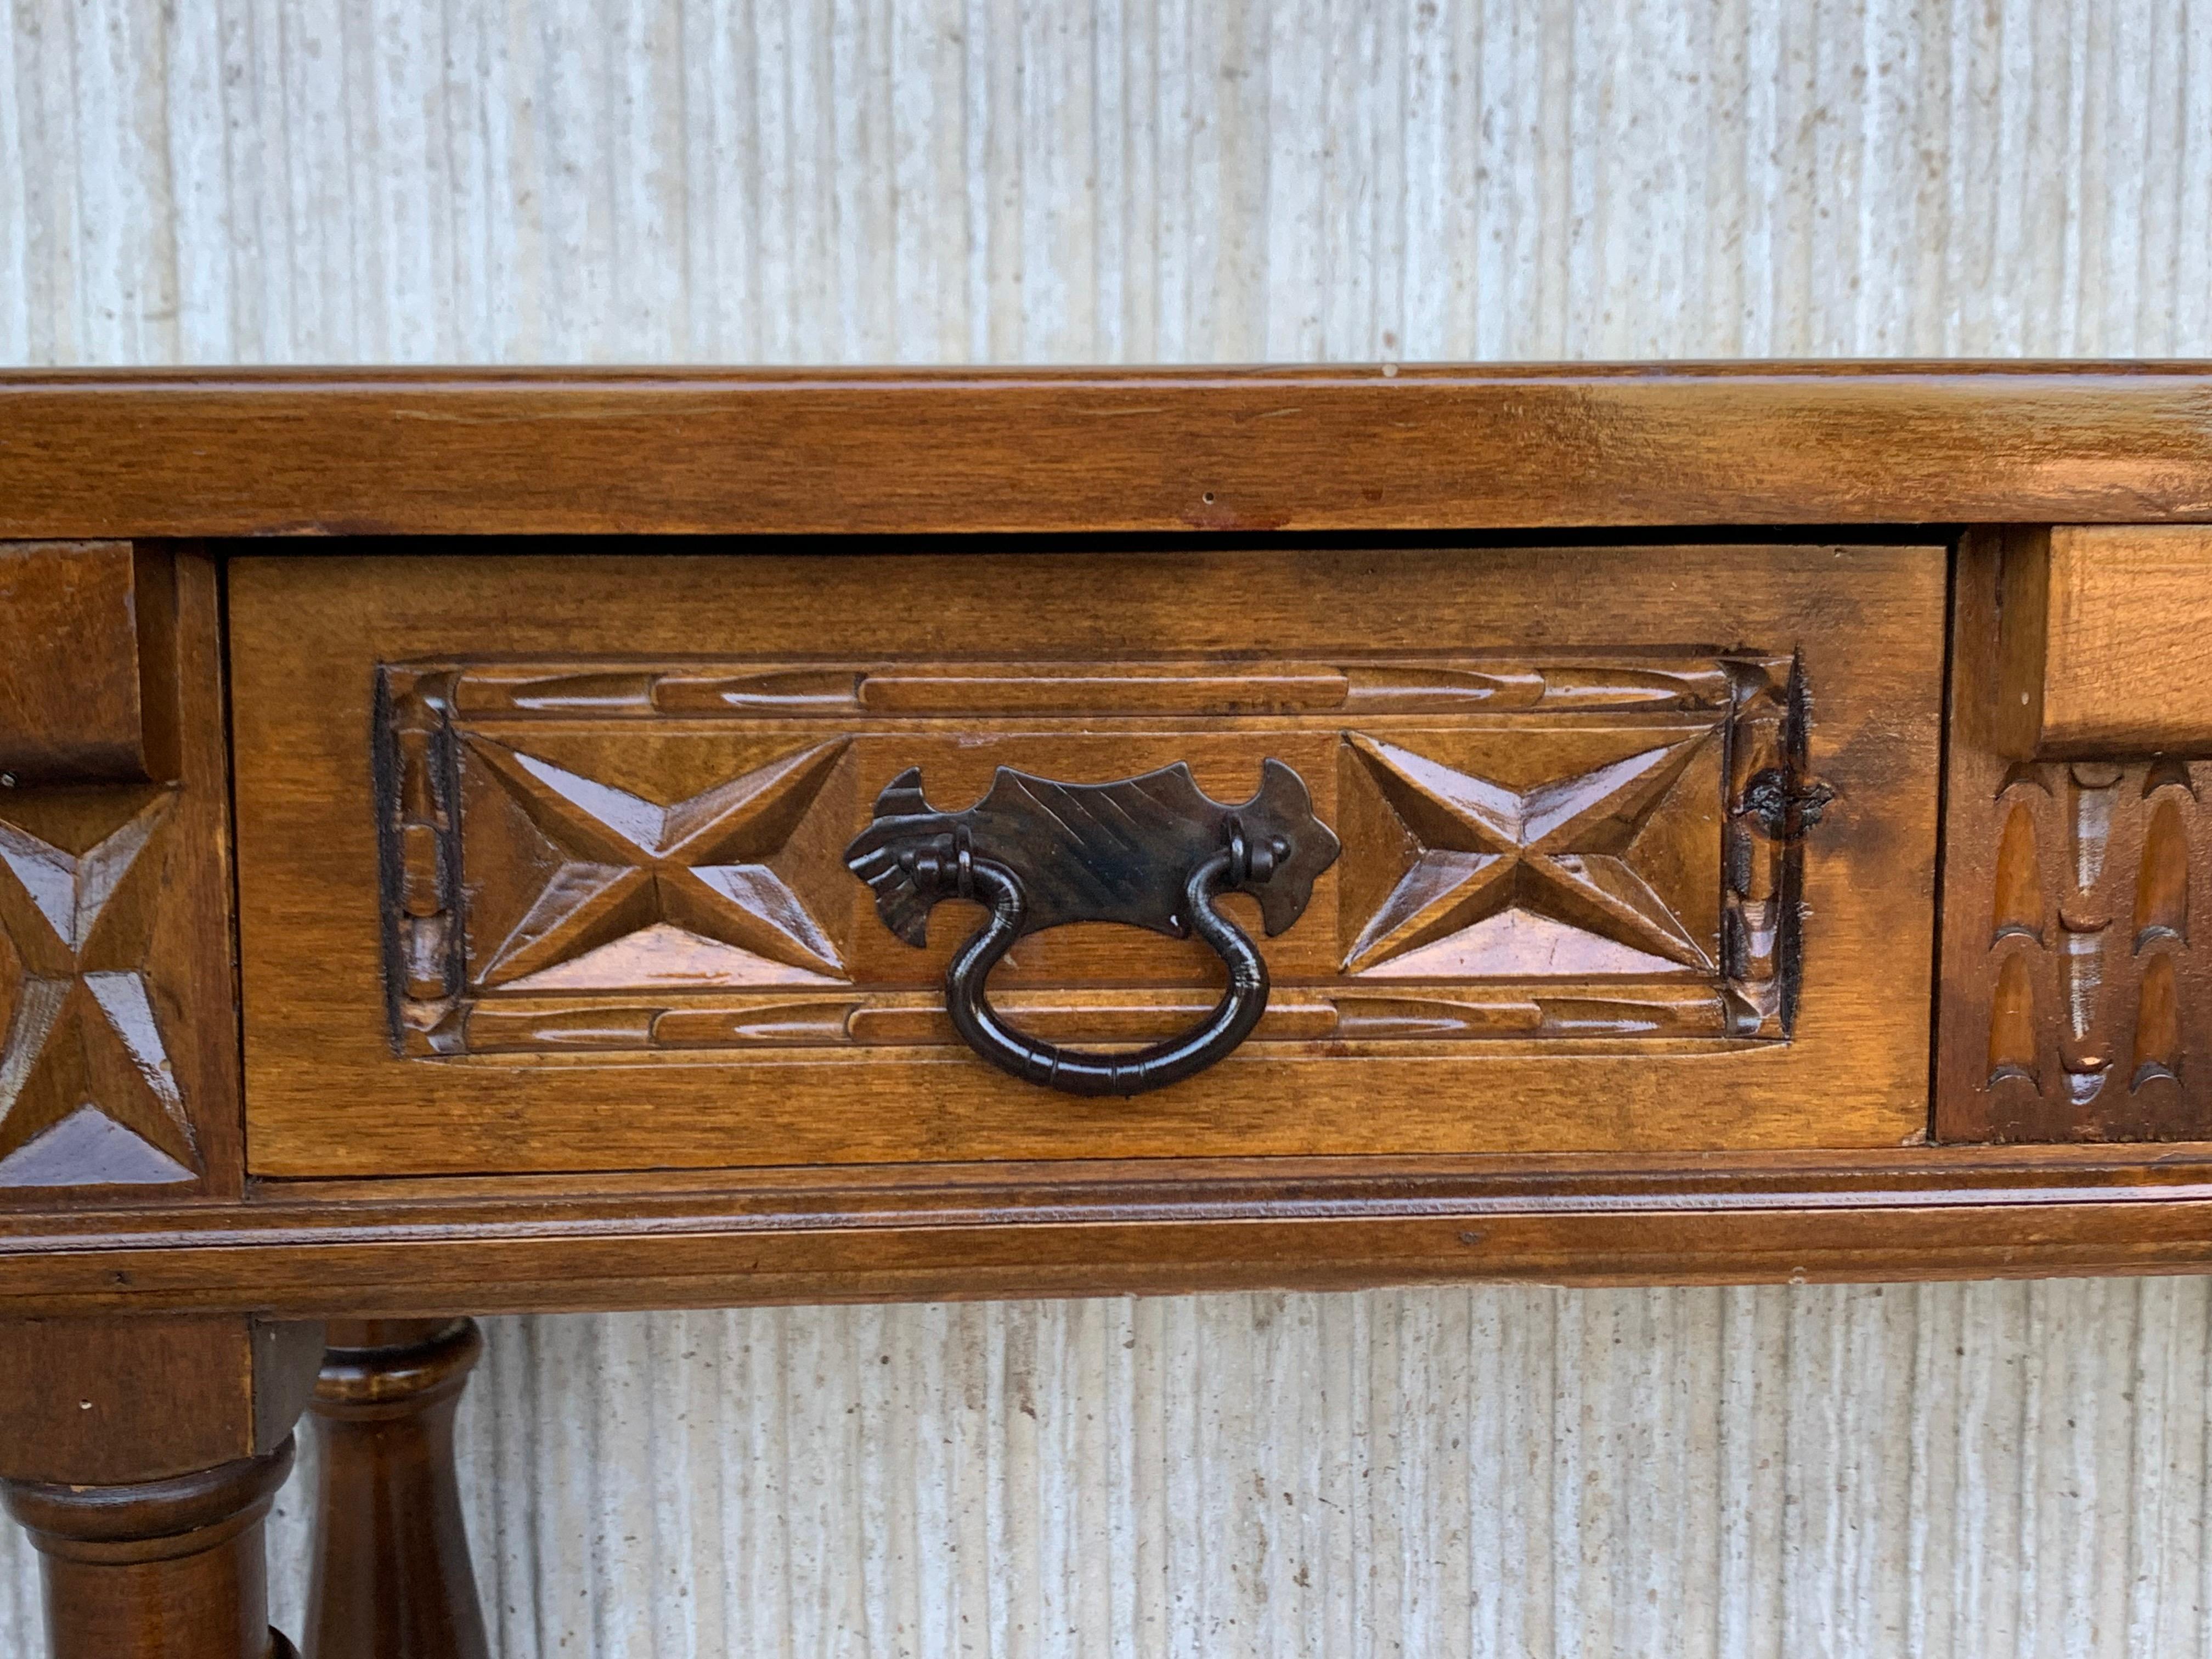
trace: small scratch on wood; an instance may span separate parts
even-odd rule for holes
[[[548,408],[541,404],[523,412],[471,413],[430,409],[395,409],[390,411],[391,417],[462,424],[534,424],[549,421],[574,421],[611,424],[613,419],[603,406],[570,410]]]

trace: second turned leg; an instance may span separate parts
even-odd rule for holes
[[[313,1401],[322,1455],[307,1637],[307,1659],[487,1659],[488,1646],[459,1502],[453,1433],[459,1397],[483,1344],[473,1321],[334,1321],[327,1326],[328,1348]]]

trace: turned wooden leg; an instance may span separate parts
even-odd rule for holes
[[[308,1659],[488,1659],[488,1646],[460,1506],[454,1462],[453,1425],[459,1397],[483,1344],[473,1321],[462,1321],[334,1322],[313,1403],[323,1450],[307,1638]]]
[[[137,1316],[109,1319],[0,1320],[0,1495],[41,1553],[52,1659],[292,1659],[292,1646],[268,1627],[263,1519],[292,1464],[291,1429],[313,1386],[323,1340],[320,1326],[279,1326],[231,1316]]]
[[[289,1437],[276,1452],[170,1480],[111,1487],[9,1482],[5,1503],[42,1555],[51,1655],[58,1659],[294,1659],[292,1645],[268,1626],[263,1519],[293,1464],[293,1444]]]

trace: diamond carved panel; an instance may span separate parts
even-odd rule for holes
[[[796,886],[820,885],[827,816],[817,810],[848,746],[840,739],[807,745],[672,802],[652,799],[478,734],[464,740],[461,759],[464,813],[478,820],[498,815],[507,860],[501,881],[478,883],[468,921],[468,975],[474,985],[598,990],[656,982],[672,975],[684,983],[830,982],[842,976],[840,952]]]
[[[7,1011],[0,1052],[0,1187],[167,1185],[191,1180],[202,1167],[149,969],[175,792],[159,789],[72,789],[28,794],[0,811],[0,1011]]]
[[[1401,977],[1543,978],[1711,971],[1717,896],[1720,727],[1711,725],[1591,732],[1486,731],[1452,741],[1453,762],[1358,732],[1347,735],[1341,769],[1349,879],[1340,920],[1346,972]]]
[[[1266,945],[1276,988],[1258,1042],[1779,1041],[1789,1034],[1800,831],[1820,805],[1806,780],[1790,658],[1644,654],[1593,665],[1492,658],[1417,663],[1018,665],[437,665],[381,670],[380,769],[392,1031],[403,1054],[945,1045],[952,1041],[934,984],[952,938],[933,935],[927,958],[884,935],[840,855],[884,782],[908,765],[979,793],[996,765],[1099,781],[1187,757],[1226,799],[1272,755],[1298,769],[1346,848],[1301,925]],[[1208,963],[1156,939],[1067,941],[1073,929],[1027,941],[1004,970],[1000,1000],[1030,1029],[1060,1040],[1140,1040],[1187,1023],[1209,1003]]]
[[[455,676],[399,674],[387,678],[385,749],[388,961],[393,974],[395,1030],[404,1052],[462,1053],[480,1003],[659,992],[684,994],[842,983],[844,949],[823,919],[849,909],[840,854],[853,802],[848,739],[822,733],[798,741],[726,729],[612,733],[571,721],[461,726],[454,718]],[[626,1030],[586,1016],[577,1030]]]

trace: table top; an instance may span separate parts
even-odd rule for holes
[[[0,375],[0,538],[379,535],[1460,531],[1730,526],[2212,521],[2212,364],[1889,362],[1070,369],[320,369],[11,372]]]

